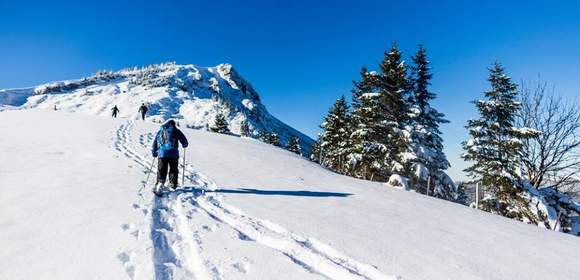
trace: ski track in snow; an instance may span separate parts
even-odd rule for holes
[[[176,198],[175,193],[168,196],[154,197],[152,202],[150,234],[152,245],[152,250],[155,279],[159,280],[180,279],[217,279],[208,273],[203,262],[200,257],[197,244],[192,240],[193,234],[183,207]],[[114,143],[114,148],[147,170],[153,162],[140,155],[130,147],[131,139],[130,132],[135,122],[129,121],[118,128]],[[131,278],[135,280],[135,266],[129,257],[131,255],[125,252],[120,254],[123,258],[119,257]],[[139,188],[138,196],[143,200],[143,188]],[[143,208],[141,204],[135,202],[134,209]]]
[[[357,261],[316,239],[303,237],[269,221],[249,216],[239,209],[224,203],[219,194],[211,192],[218,188],[213,180],[196,171],[191,164],[185,166],[187,180],[186,185],[191,185],[195,188],[186,188],[153,198],[152,209],[151,236],[153,247],[153,260],[156,279],[221,279],[218,268],[208,261],[203,262],[199,236],[194,235],[193,228],[200,225],[191,224],[188,215],[198,209],[206,213],[211,219],[229,226],[237,231],[241,240],[252,241],[277,251],[287,257],[293,262],[309,272],[316,273],[331,279],[401,279],[400,277],[386,276],[374,267]],[[150,161],[131,148],[131,132],[135,121],[129,121],[117,129],[114,148],[146,169],[151,165]],[[146,147],[150,144],[154,136],[150,133],[139,137],[139,144]],[[134,267],[127,268],[128,260],[122,261],[131,277]],[[143,198],[142,187],[137,195]]]

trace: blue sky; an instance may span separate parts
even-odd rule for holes
[[[468,118],[477,116],[474,107],[468,102],[480,97],[486,88],[486,67],[496,60],[501,61],[515,80],[536,80],[539,74],[543,80],[554,84],[561,94],[571,98],[579,97],[580,85],[580,2],[576,1],[257,1],[21,1],[0,0],[0,88],[23,87],[54,80],[79,78],[101,69],[117,69],[167,61],[210,66],[225,62],[231,63],[259,91],[266,106],[275,116],[314,137],[323,116],[334,101],[341,94],[350,95],[352,80],[357,79],[360,67],[365,65],[373,70],[392,41],[396,41],[407,58],[415,52],[417,43],[425,44],[434,70],[433,90],[439,95],[433,105],[448,116],[451,123],[443,127],[446,151],[453,166],[449,173],[456,179],[462,178],[461,170],[466,165],[459,160],[460,144],[467,136],[464,126]]]

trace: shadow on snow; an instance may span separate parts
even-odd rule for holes
[[[347,197],[353,194],[349,193],[329,192],[312,191],[300,190],[295,191],[277,190],[264,190],[248,188],[240,188],[238,189],[218,189],[212,192],[220,193],[233,194],[241,194],[264,195],[292,196],[315,197]]]
[[[352,193],[330,192],[315,191],[299,190],[294,191],[284,190],[265,190],[249,188],[225,189],[208,190],[204,190],[195,188],[188,187],[186,188],[182,188],[172,191],[166,190],[161,193],[164,195],[171,194],[178,195],[184,193],[192,193],[196,197],[204,194],[205,193],[212,193],[235,194],[262,195],[292,196],[311,197],[347,197],[353,195]]]

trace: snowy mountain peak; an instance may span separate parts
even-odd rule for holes
[[[261,102],[259,95],[252,85],[239,74],[231,64],[220,64],[214,67],[202,67],[195,65],[182,65],[171,62],[140,67],[128,68],[118,71],[99,71],[95,75],[80,79],[47,83],[33,88],[14,90],[0,90],[0,104],[16,106],[20,108],[39,108],[52,109],[106,116],[110,114],[110,109],[116,105],[120,110],[119,116],[137,119],[139,106],[144,102],[149,108],[149,121],[160,122],[172,118],[177,119],[181,124],[191,128],[204,129],[212,125],[216,115],[220,113],[224,114],[233,133],[239,134],[242,122],[247,121],[252,135],[256,136],[261,132],[274,132],[279,135],[283,144],[288,142],[292,137],[298,137],[304,150],[309,151],[313,142],[311,138],[294,129],[272,116]]]

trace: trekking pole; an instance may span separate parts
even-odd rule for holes
[[[155,160],[155,158],[153,158],[153,161],[152,159],[151,164],[148,170],[146,179],[144,183],[142,185],[138,192],[142,192],[141,191],[146,185],[150,176]]]
[[[183,163],[182,180],[182,187],[186,186],[184,184],[185,177],[186,161],[186,148],[183,148]]]

